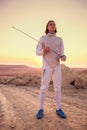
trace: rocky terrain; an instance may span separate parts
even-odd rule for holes
[[[4,65],[4,69],[0,68],[0,130],[87,130],[87,69],[78,71],[70,68],[63,64],[61,65],[62,69],[62,73],[63,77],[62,84],[62,102],[61,102],[63,110],[64,110],[67,116],[67,119],[62,119],[56,115],[55,108],[55,97],[52,80],[50,83],[48,93],[47,91],[45,100],[44,109],[44,116],[41,120],[37,120],[36,118],[36,114],[38,110],[39,106],[39,93],[41,77],[41,69],[25,68],[27,67],[22,66],[18,68],[15,65],[15,69],[11,66],[6,68]]]

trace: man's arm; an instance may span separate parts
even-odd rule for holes
[[[42,41],[43,43],[42,38],[42,36],[38,42],[38,43],[36,47],[36,55],[40,56],[44,55]]]
[[[37,45],[36,50],[36,55],[40,56],[44,56],[45,55],[49,52],[50,52],[50,48],[49,47],[45,47],[43,44],[43,42],[42,37],[41,37]]]

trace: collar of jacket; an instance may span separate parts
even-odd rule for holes
[[[50,36],[55,36],[55,33],[48,33],[47,36],[52,37]]]

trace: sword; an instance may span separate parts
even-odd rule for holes
[[[13,26],[12,28],[24,34],[29,37],[35,41],[37,41],[37,42],[39,41],[30,35],[19,29]],[[56,52],[54,52],[56,51],[50,48],[51,51],[60,57],[61,57],[60,54],[59,54]]]

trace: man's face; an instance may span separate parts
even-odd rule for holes
[[[48,25],[48,28],[49,32],[54,33],[56,28],[56,26],[54,22],[50,22]]]

